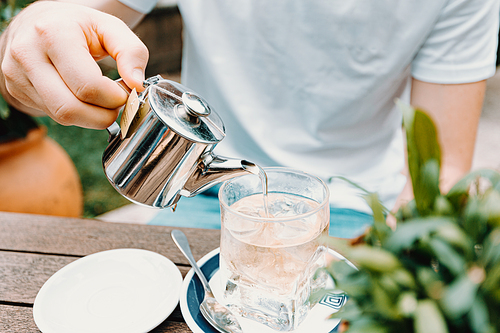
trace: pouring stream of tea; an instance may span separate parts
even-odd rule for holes
[[[270,217],[268,207],[268,180],[267,175],[263,169],[263,168],[257,165],[252,165],[248,166],[245,166],[245,170],[255,175],[259,176],[260,179],[262,184],[263,202],[265,213],[265,217],[268,218]]]

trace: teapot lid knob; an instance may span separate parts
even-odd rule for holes
[[[184,92],[182,95],[182,99],[183,103],[186,108],[187,112],[192,116],[199,117],[204,117],[209,116],[211,112],[210,108],[206,102],[200,97],[193,93],[189,92]]]
[[[174,132],[191,141],[209,144],[214,144],[220,142],[225,136],[225,131],[223,123],[218,115],[208,104],[204,99],[194,92],[179,83],[160,78],[156,81],[152,81],[143,94],[143,98],[148,100],[152,110],[160,119],[165,124]]]

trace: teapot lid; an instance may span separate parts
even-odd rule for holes
[[[203,98],[179,83],[161,78],[161,76],[156,76],[147,80],[146,83],[150,83],[148,91],[151,108],[164,124],[181,136],[191,141],[212,144],[220,142],[225,136],[225,129],[222,120]]]

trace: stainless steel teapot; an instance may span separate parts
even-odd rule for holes
[[[181,196],[191,197],[216,184],[230,178],[249,173],[256,173],[256,164],[243,160],[226,158],[214,155],[213,149],[225,136],[225,129],[222,121],[204,99],[179,83],[164,79],[158,75],[144,81],[145,90],[139,94],[139,113],[144,115],[126,136],[122,137],[120,127],[116,122],[108,128],[109,136],[109,144],[105,150],[102,159],[104,171],[109,181],[117,191],[132,202],[158,208],[175,207]],[[120,85],[130,93],[130,89],[123,84]]]

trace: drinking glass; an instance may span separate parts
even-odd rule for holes
[[[321,242],[321,236],[328,235],[329,219],[329,191],[324,182],[318,178],[300,171],[286,168],[266,168],[268,193],[266,203],[261,179],[252,174],[231,179],[223,184],[219,192],[221,215],[220,273],[225,303],[234,311],[244,317],[256,320],[276,330],[287,331],[295,329],[304,320],[312,306],[310,299],[310,294],[325,287],[327,274],[317,274],[319,268],[325,265],[326,246]]]

